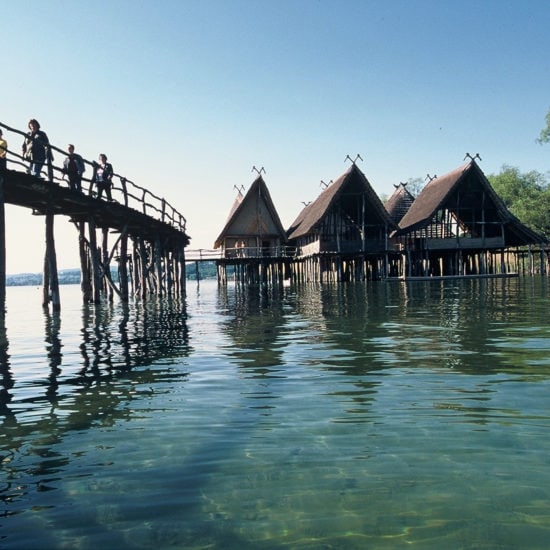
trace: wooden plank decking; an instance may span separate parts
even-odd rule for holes
[[[135,235],[150,240],[160,235],[163,238],[168,238],[184,246],[188,244],[189,238],[183,229],[167,221],[162,220],[115,201],[110,202],[96,198],[87,194],[74,191],[55,182],[49,182],[19,171],[7,170],[5,175],[4,188],[4,199],[6,203],[28,208],[38,215],[54,214],[67,216],[75,222],[88,222],[92,218],[98,228],[109,228],[117,232],[127,231],[129,235]]]

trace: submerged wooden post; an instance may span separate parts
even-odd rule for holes
[[[160,237],[157,236],[152,244],[153,248],[153,258],[156,275],[157,286],[156,291],[158,296],[162,296],[164,294],[163,287],[163,279],[162,258],[163,252],[161,244]]]
[[[92,299],[92,288],[90,266],[85,234],[85,222],[78,222],[79,240],[79,251],[81,274],[81,283],[80,283],[83,300],[84,303],[89,303]]]
[[[0,314],[5,313],[6,291],[6,259],[5,236],[5,214],[4,191],[4,169],[0,164]]]
[[[59,283],[58,278],[54,234],[54,214],[48,213],[45,218],[46,222],[46,248],[44,260],[43,281],[43,307],[47,307],[51,300],[52,306],[53,311],[60,311],[60,305]]]
[[[186,293],[186,272],[185,253],[183,245],[182,248],[178,247],[177,252],[178,263],[179,265],[178,280],[179,292],[180,296],[184,296]]]
[[[89,244],[90,262],[92,267],[93,285],[93,303],[99,303],[100,301],[101,281],[99,253],[97,246],[96,231],[95,221],[91,217],[88,223],[89,229]]]
[[[103,280],[103,285],[102,287],[109,301],[112,302],[113,300],[113,290],[111,286],[108,282],[110,279],[110,257],[108,247],[108,238],[109,230],[106,228],[102,228],[102,270],[104,275]]]
[[[144,298],[146,297],[148,289],[148,280],[147,257],[147,253],[145,244],[143,239],[141,237],[139,240],[140,273],[140,283],[141,297]]]
[[[119,266],[118,270],[119,274],[119,282],[121,297],[124,302],[128,302],[128,280],[127,257],[128,234],[125,232],[121,235],[120,244]]]

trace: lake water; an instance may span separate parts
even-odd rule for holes
[[[81,306],[78,286],[61,287],[62,314],[46,314],[41,307],[41,290],[33,287],[8,288],[6,326],[0,337],[0,549],[366,549],[487,549],[548,548],[550,541],[550,281],[543,278],[413,282],[387,282],[273,289],[218,288],[215,282],[189,283],[186,300],[151,300],[124,305]]]

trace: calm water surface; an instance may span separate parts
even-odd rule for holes
[[[8,288],[8,311],[0,340],[0,549],[267,549],[462,548],[483,549],[548,548],[550,537],[550,378],[549,280],[537,278],[291,287],[278,290],[219,288],[214,282],[190,283],[185,301],[152,299],[145,303],[81,306],[78,286],[62,287],[62,314],[44,314],[39,288]]]

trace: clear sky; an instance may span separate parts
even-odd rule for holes
[[[550,2],[546,0],[94,0],[29,0],[4,6],[0,26],[3,47],[0,88],[1,122],[24,131],[29,118],[37,118],[53,144],[63,148],[71,141],[88,160],[106,152],[116,171],[167,200],[187,218],[191,249],[211,247],[224,225],[239,186],[249,187],[256,176],[251,167],[265,167],[264,177],[284,226],[288,227],[304,205],[321,193],[320,181],[335,179],[349,167],[344,158],[360,154],[364,161],[358,163],[378,195],[390,195],[398,182],[451,171],[462,163],[466,152],[480,153],[485,174],[498,173],[504,164],[546,173],[550,170],[550,146],[536,143],[550,105]],[[44,220],[21,208],[6,206],[7,273],[40,272],[44,250]],[[76,229],[64,218],[57,217],[55,226],[59,269],[79,266]],[[20,138],[6,134],[10,148],[20,150]]]

